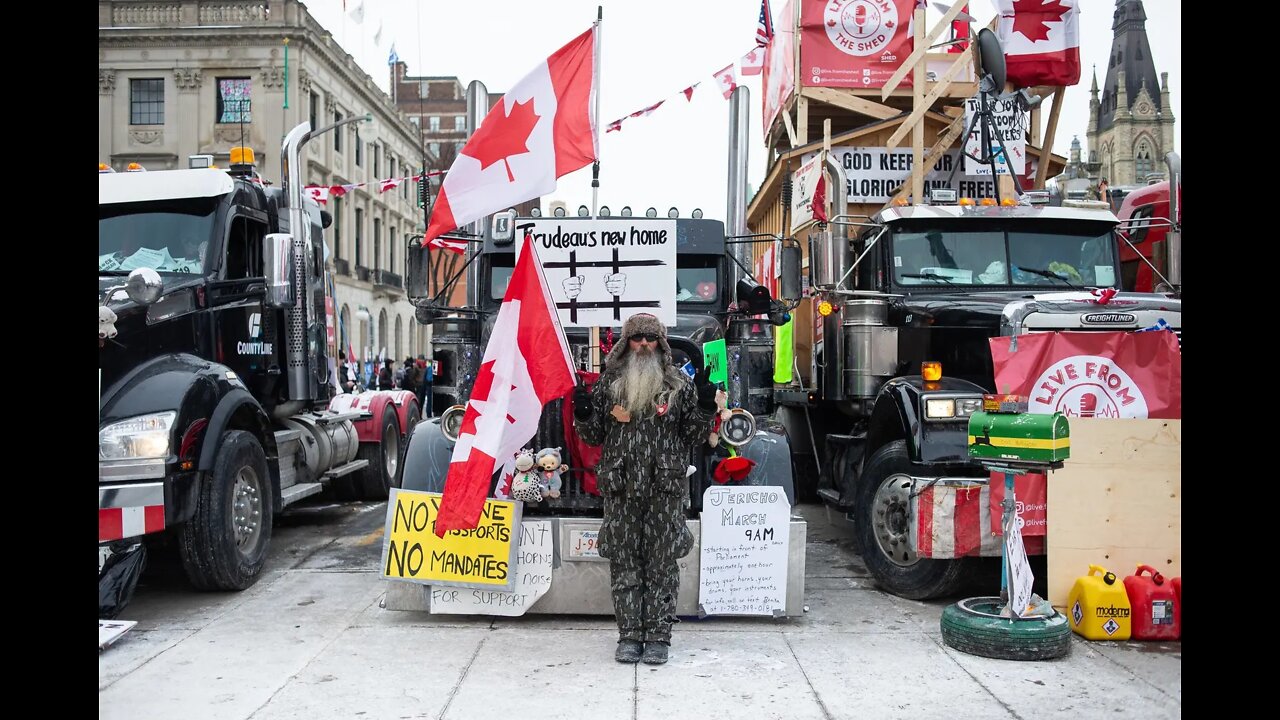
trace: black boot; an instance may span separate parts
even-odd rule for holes
[[[641,658],[643,649],[643,645],[640,641],[631,639],[623,639],[618,642],[617,648],[615,654],[615,661],[622,663],[628,663],[633,664],[638,662]]]
[[[656,665],[665,664],[668,659],[668,654],[670,645],[668,642],[650,641],[645,644],[643,654],[641,659],[645,664]]]

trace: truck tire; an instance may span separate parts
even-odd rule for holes
[[[955,593],[964,578],[968,564],[964,558],[948,560],[919,558],[911,547],[909,537],[909,510],[912,464],[908,454],[905,440],[898,440],[880,447],[868,460],[856,491],[856,524],[864,562],[878,584],[887,591],[904,598],[922,600]]]
[[[389,495],[389,489],[399,485],[402,454],[402,445],[397,414],[394,405],[388,404],[383,408],[380,438],[380,442],[360,444],[357,457],[368,461],[368,466],[359,472],[356,489],[361,499],[370,500],[386,500]]]
[[[194,587],[201,590],[242,590],[257,582],[266,559],[272,530],[273,492],[265,454],[258,438],[243,430],[229,430],[223,434],[212,471],[203,478],[198,489],[197,509],[194,517],[180,526],[178,534],[179,550],[185,572]]]
[[[940,619],[942,637],[945,644],[963,652],[990,658],[1013,660],[1047,660],[1061,657],[1069,654],[1071,643],[1071,631],[1065,615],[1056,612],[1052,617],[1036,617],[1016,620],[1000,617],[998,611],[1003,604],[998,597],[977,597],[966,599],[945,608]]]

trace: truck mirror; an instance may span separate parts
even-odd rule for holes
[[[781,262],[780,295],[782,299],[789,301],[799,300],[802,294],[801,262],[802,264],[801,250],[800,246],[783,246],[781,250]]]
[[[151,268],[143,267],[131,270],[126,283],[126,293],[132,301],[141,305],[149,305],[158,300],[163,291],[163,281],[157,272]]]
[[[767,288],[758,284],[749,277],[744,277],[737,282],[736,297],[739,310],[751,314],[764,314],[770,312],[772,305],[772,299]]]
[[[420,298],[429,296],[427,254],[431,249],[421,246],[421,236],[413,236],[409,241],[406,251],[406,269],[405,284],[406,292],[410,298]]]
[[[279,308],[291,307],[294,301],[292,283],[294,263],[293,237],[287,233],[271,233],[266,236],[263,248],[267,295],[265,301],[266,307]]]
[[[333,219],[333,215],[326,210],[321,210],[320,213],[322,229],[328,229],[332,225]]]

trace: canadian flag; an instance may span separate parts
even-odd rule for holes
[[[422,243],[492,213],[555,191],[557,179],[592,162],[598,157],[597,120],[594,116],[596,35],[594,26],[558,50],[512,87],[486,117],[478,131],[467,141],[445,176]]]
[[[304,193],[321,205],[327,205],[327,200],[330,193],[330,188],[326,186],[308,185],[303,188]]]
[[[448,530],[476,528],[495,468],[502,467],[502,477],[514,472],[515,453],[535,434],[544,405],[567,394],[576,384],[569,349],[532,242],[524,242],[488,342],[459,431],[434,531],[441,538]]]
[[[715,73],[714,77],[725,99],[729,99],[733,90],[737,87],[736,78],[734,71],[734,67],[732,63]]]
[[[1078,84],[1081,76],[1079,18],[1078,0],[997,0],[1000,15],[998,29],[998,35],[1006,58],[1007,80],[1018,87],[1030,87],[1039,85],[1066,86]]]
[[[429,248],[445,250],[458,254],[463,254],[467,244],[465,240],[449,236],[442,236],[431,239],[427,244]]]
[[[384,193],[390,190],[397,188],[407,178],[401,177],[399,178],[390,178],[378,181],[380,186],[380,192]]]
[[[760,75],[763,71],[764,56],[766,54],[764,46],[755,48],[740,58],[741,72],[743,76],[747,76]]]

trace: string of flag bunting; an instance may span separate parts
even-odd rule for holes
[[[406,181],[419,182],[421,175],[412,175],[412,176],[394,177],[376,180],[371,183],[362,182],[358,183],[328,185],[308,184],[303,189],[305,194],[313,199],[322,206],[326,206],[329,197],[341,197],[358,188],[369,186],[376,186],[381,194],[397,188]],[[446,171],[440,170],[424,173],[428,177],[444,175]]]
[[[712,74],[712,76],[726,101],[738,86],[739,72],[742,77],[762,74],[765,50],[759,46]],[[665,103],[664,99],[608,123],[606,132],[621,131],[623,122],[629,119],[648,116]],[[681,91],[687,101],[691,102],[695,89],[702,83],[699,81],[687,87]],[[735,65],[739,71],[735,73]]]

